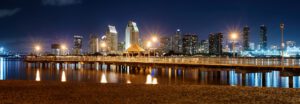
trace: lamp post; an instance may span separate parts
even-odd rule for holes
[[[233,58],[235,58],[235,40],[237,39],[238,35],[238,33],[234,32],[235,33],[231,33],[230,37],[232,40],[232,48]]]
[[[284,24],[282,21],[280,25],[281,35],[281,65],[284,66],[284,41],[283,37],[284,33]]]
[[[158,40],[159,39],[155,36],[154,37],[153,35],[152,40],[155,44]],[[154,48],[154,55],[156,58],[156,48]]]
[[[37,56],[38,56],[41,49],[42,48],[38,45],[37,44],[34,48],[35,51]]]
[[[148,53],[148,57],[150,57],[150,49],[152,45],[151,41],[148,41],[147,43]]]
[[[107,45],[106,44],[104,41],[102,44],[101,42],[101,46],[103,53],[105,53],[105,49]]]
[[[68,54],[67,50],[67,46],[63,44],[62,46],[61,44],[62,55],[67,55]]]

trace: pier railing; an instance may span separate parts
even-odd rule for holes
[[[198,65],[226,65],[231,66],[229,65],[250,66],[255,66],[259,67],[270,66],[274,66],[279,67],[277,66],[294,67],[299,67],[300,65],[300,59],[288,58],[283,60],[282,62],[280,58],[240,58],[218,57],[134,57],[114,56],[27,56],[25,60],[27,61],[36,62],[89,62],[121,62],[142,63],[148,63],[169,64],[177,64]]]

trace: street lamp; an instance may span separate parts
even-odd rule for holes
[[[105,50],[105,49],[107,46],[105,42],[102,42],[104,43],[100,43],[102,44],[100,45],[104,54]]]
[[[36,53],[36,55],[38,55],[41,49],[42,48],[38,45],[37,44],[34,48]]]
[[[66,50],[67,52],[67,46],[63,44],[64,45],[61,45],[62,54],[65,55],[67,54]]]
[[[157,36],[153,36],[152,39],[152,40],[154,43],[158,41],[158,40]],[[156,48],[154,48],[154,55],[156,58]]]
[[[281,58],[282,56],[281,61],[282,66],[284,66],[284,38],[283,40],[284,36],[283,38],[284,32],[284,24],[283,21],[280,25],[281,35]]]
[[[148,57],[150,57],[150,49],[152,45],[151,41],[148,41],[147,43],[148,53]]]
[[[238,33],[234,32],[232,33],[231,33],[230,37],[232,40],[232,49],[233,57],[235,57],[235,41],[238,37]]]

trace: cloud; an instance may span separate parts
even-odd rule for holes
[[[17,8],[13,9],[0,9],[0,18],[1,18],[14,15],[15,14],[21,10],[20,8]]]
[[[81,3],[81,0],[42,0],[42,3],[45,5],[57,6],[72,5]]]

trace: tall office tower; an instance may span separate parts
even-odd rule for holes
[[[132,21],[129,21],[129,22],[126,28],[125,41],[125,49],[129,48],[131,46],[129,45],[137,44],[138,46],[139,42],[139,30],[136,23]]]
[[[261,25],[260,28],[260,49],[265,50],[267,50],[267,27],[265,25]]]
[[[223,34],[221,33],[212,33],[210,34],[209,35],[209,54],[216,55],[222,55],[222,50],[223,46],[222,44],[223,38]]]
[[[199,49],[200,53],[205,53],[205,54],[209,53],[209,41],[207,40],[201,40],[200,43]]]
[[[52,52],[51,53],[56,56],[61,55],[61,45],[59,44],[52,44],[51,46],[51,50]]]
[[[159,43],[160,41],[160,46],[159,46],[161,51],[164,53],[168,53],[170,51],[175,51],[171,49],[172,47],[171,43],[173,42],[171,40],[172,38],[164,36],[162,37],[160,37],[159,41],[160,39]]]
[[[192,55],[196,53],[196,48],[198,41],[198,36],[194,34],[187,34],[183,36],[182,41],[183,53],[185,54]]]
[[[82,44],[83,42],[82,41],[83,37],[78,35],[74,35],[73,39],[74,37],[74,41],[72,42],[74,42],[73,53],[75,55],[81,55],[82,53]]]
[[[247,49],[248,51],[250,47],[249,46],[249,36],[250,28],[247,26],[246,25],[243,29],[243,50],[247,51]]]
[[[118,34],[116,29],[115,26],[108,25],[108,27],[105,35],[106,35],[107,40],[106,42],[108,51],[114,52],[118,51]]]
[[[90,35],[89,46],[89,52],[90,54],[94,54],[99,52],[99,38],[96,34],[92,34]]]
[[[181,53],[182,51],[182,41],[181,36],[182,38],[181,34],[181,30],[179,29],[178,28],[174,36],[172,36],[170,40],[171,42],[170,47],[171,45],[171,50],[172,50],[176,53]]]

